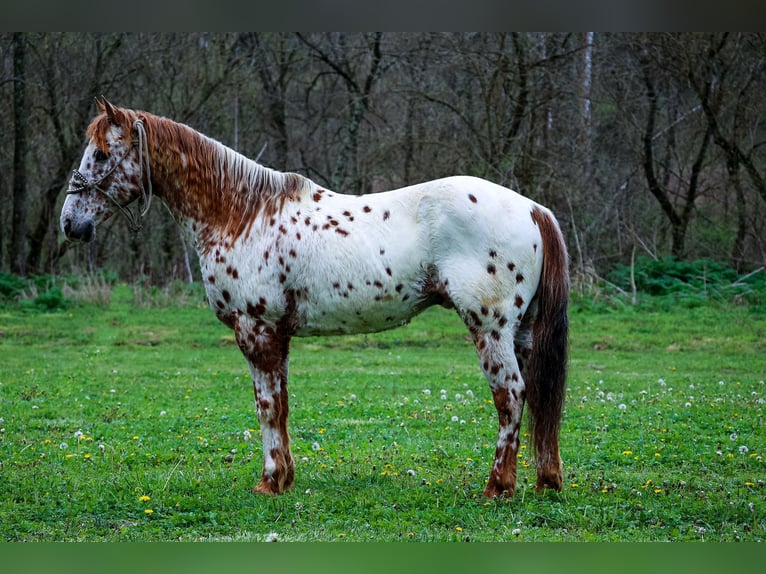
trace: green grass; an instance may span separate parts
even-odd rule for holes
[[[566,484],[562,492],[534,493],[534,459],[524,444],[519,461],[519,485],[515,499],[489,501],[480,496],[492,464],[497,416],[466,331],[453,312],[431,308],[405,328],[376,335],[293,340],[290,368],[291,436],[297,467],[295,489],[283,496],[271,498],[250,494],[260,472],[261,456],[251,382],[232,335],[204,305],[160,308],[135,307],[128,287],[117,287],[108,306],[73,305],[51,313],[12,305],[0,309],[0,540],[19,540],[291,540],[538,541],[762,540],[766,534],[764,401],[766,397],[766,318],[760,308],[709,303],[685,307],[643,304],[636,307],[572,306],[571,368],[561,444]]]

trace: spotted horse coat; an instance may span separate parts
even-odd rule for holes
[[[548,209],[504,187],[475,177],[453,176],[378,194],[354,196],[335,193],[302,176],[270,170],[184,125],[152,114],[115,107],[103,99],[88,131],[89,141],[61,212],[61,227],[70,241],[94,239],[97,224],[121,210],[134,224],[141,219],[127,207],[138,199],[145,212],[153,195],[161,198],[196,249],[211,310],[234,334],[251,372],[263,444],[263,469],[254,492],[278,494],[292,487],[295,469],[288,431],[288,364],[290,339],[297,336],[374,332],[401,326],[422,310],[436,304],[455,309],[470,331],[497,410],[499,424],[494,462],[483,494],[489,497],[514,494],[523,406],[529,403],[531,436],[536,453],[537,488],[562,488],[562,470],[558,441],[566,380],[568,271],[567,251],[558,224]]]

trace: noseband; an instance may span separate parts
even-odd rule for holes
[[[130,229],[135,232],[141,229],[141,220],[149,210],[152,198],[152,187],[148,143],[144,123],[139,119],[134,122],[133,127],[138,135],[139,165],[140,171],[139,184],[141,193],[138,212],[134,212],[122,205],[99,186],[122,164],[131,151],[132,145],[105,174],[95,181],[90,180],[78,170],[74,171],[66,194],[79,194],[92,189],[98,191],[116,206],[127,219]],[[148,186],[148,192],[143,185],[145,170]],[[140,206],[142,202],[144,207]]]

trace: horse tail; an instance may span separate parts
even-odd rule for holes
[[[537,459],[538,488],[548,487],[560,490],[562,481],[561,464],[558,447],[559,432],[563,411],[568,361],[568,316],[569,282],[568,255],[563,235],[555,218],[547,209],[535,207],[530,215],[539,228],[542,240],[543,267],[537,293],[537,311],[532,328],[532,345],[525,366],[526,397],[530,408],[529,428]]]

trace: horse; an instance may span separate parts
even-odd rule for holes
[[[334,192],[301,175],[273,170],[244,156],[188,126],[154,114],[115,106],[104,98],[96,100],[98,113],[87,129],[88,141],[78,169],[72,173],[59,223],[68,241],[92,242],[98,224],[119,212],[125,215],[131,228],[138,228],[155,194],[167,207],[198,254],[202,278],[211,310],[233,333],[250,369],[263,448],[262,473],[253,492],[276,495],[290,489],[296,476],[288,431],[288,348],[292,337],[375,332],[399,327],[432,304],[454,309],[468,328],[499,417],[494,461],[483,494],[488,497],[512,497],[516,488],[520,428],[525,401],[529,406],[529,431],[536,458],[536,489],[562,489],[562,463],[558,447],[567,376],[569,271],[567,249],[559,224],[549,209],[509,189],[480,178],[457,175],[380,193],[357,196]]]

